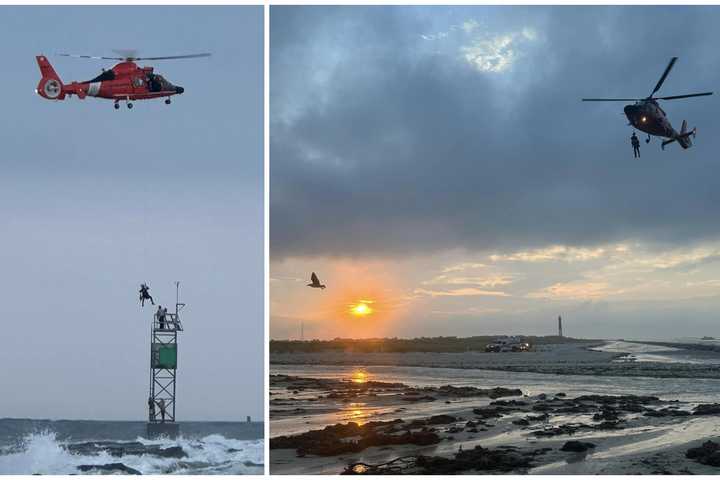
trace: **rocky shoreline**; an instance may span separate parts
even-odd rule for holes
[[[444,386],[434,387],[415,387],[396,382],[354,381],[281,375],[271,375],[271,473],[319,473],[372,474],[539,473],[546,469],[561,471],[569,465],[579,465],[595,457],[601,458],[624,442],[651,442],[657,432],[690,426],[720,433],[720,404],[695,404],[645,395],[580,395],[571,397],[561,392],[528,396],[518,389],[501,387],[485,388]],[[698,438],[682,439],[671,447],[663,446],[670,453],[658,457],[653,448],[615,461],[612,456],[600,462],[589,473],[713,473],[720,464],[720,445],[703,434]],[[378,409],[377,419],[364,422],[340,422],[287,435],[273,434],[273,420],[288,418],[306,419],[314,413],[333,414],[358,406]],[[446,412],[421,416],[418,412],[435,412],[440,409]],[[412,411],[402,405],[413,405]]]

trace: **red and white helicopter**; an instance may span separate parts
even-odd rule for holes
[[[170,96],[184,93],[184,87],[174,85],[159,74],[154,73],[153,67],[139,67],[135,62],[144,60],[149,61],[206,57],[212,55],[208,53],[157,57],[136,57],[129,53],[120,57],[91,56],[85,55],[59,54],[61,56],[106,60],[117,60],[121,61],[109,70],[104,70],[101,74],[90,80],[78,82],[74,81],[68,84],[63,83],[45,55],[40,55],[36,58],[42,77],[36,89],[36,93],[42,97],[51,100],[64,100],[66,96],[76,95],[80,99],[91,97],[113,100],[115,109],[119,109],[119,102],[124,101],[130,110],[133,106],[132,101],[161,98],[165,98],[165,104],[171,104]]]

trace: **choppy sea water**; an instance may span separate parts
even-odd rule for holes
[[[0,474],[96,474],[119,473],[164,474],[262,474],[264,461],[263,424],[259,422],[248,423],[234,422],[180,422],[181,437],[174,439],[145,439],[145,422],[8,419],[0,419]]]

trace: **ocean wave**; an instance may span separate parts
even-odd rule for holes
[[[195,439],[182,437],[175,439],[147,439],[140,437],[133,441],[85,441],[81,442],[59,441],[55,432],[50,430],[44,430],[26,435],[17,445],[6,447],[0,457],[0,474],[71,474],[130,473],[155,474],[263,474],[264,440],[237,440],[214,434]]]

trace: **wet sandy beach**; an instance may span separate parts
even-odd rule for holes
[[[685,355],[668,349],[669,362],[637,362],[622,347],[596,352],[597,344],[570,349],[565,347],[527,354],[474,354],[475,361],[488,356],[496,369],[376,366],[366,363],[330,365],[279,365],[271,360],[271,473],[341,473],[347,469],[360,473],[556,473],[560,474],[717,473],[720,457],[715,458],[715,444],[707,444],[704,450],[692,450],[707,441],[720,438],[720,407],[713,403],[720,391],[720,381],[710,378],[688,377],[687,365],[707,366],[672,360],[672,355]],[[612,369],[641,365],[637,371],[656,371],[660,376],[650,377],[534,373],[525,371],[509,373],[502,368],[531,365],[530,356],[560,368],[563,364],[574,373],[579,363]],[[450,358],[442,354],[402,354],[414,356],[407,362],[417,362],[419,357],[440,357],[435,365],[445,365]],[[680,367],[680,376],[668,381],[674,367]],[[327,354],[332,361],[343,354]],[[666,355],[662,348],[652,355]],[[312,354],[312,362],[318,361],[319,354]],[[460,354],[463,358],[464,363],[472,354]]]

